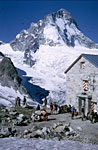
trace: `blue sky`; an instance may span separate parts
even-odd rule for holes
[[[37,22],[41,19],[46,15],[50,13],[55,12],[62,8],[63,8],[70,12],[74,18],[78,25],[78,26],[80,29],[84,34],[95,42],[98,43],[98,0],[34,0],[0,0],[0,40],[5,42],[9,42],[15,38],[15,37],[21,30],[29,28],[31,22]]]

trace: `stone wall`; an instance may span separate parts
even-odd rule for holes
[[[82,58],[67,72],[66,77],[66,103],[69,104],[74,105],[77,110],[79,111],[78,108],[79,110],[79,105],[78,98],[79,100],[79,95],[81,95],[87,99],[89,97],[91,97],[91,100],[98,102],[98,91],[97,93],[98,89],[98,68],[92,64],[87,60],[83,57]],[[84,91],[83,86],[83,80],[87,80],[88,82],[88,91]],[[85,62],[85,67],[83,70],[81,67],[81,62]],[[96,108],[98,112],[98,108],[96,106]]]

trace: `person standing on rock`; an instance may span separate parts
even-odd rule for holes
[[[74,106],[72,106],[71,111],[72,115],[72,119],[74,119],[74,110],[75,110]]]

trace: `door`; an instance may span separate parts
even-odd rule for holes
[[[85,98],[83,97],[79,97],[78,104],[79,102],[78,108],[79,106],[79,114],[81,114],[81,111],[83,107],[85,111]]]
[[[91,108],[91,98],[88,98],[88,112],[90,112]]]

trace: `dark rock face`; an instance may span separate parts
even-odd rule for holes
[[[21,93],[23,95],[25,94],[28,98],[32,99],[31,95],[30,94],[27,90],[22,84],[22,80],[18,73],[17,68],[16,69],[10,58],[6,57],[4,57],[4,56],[1,52],[0,55],[1,56],[0,59],[0,82],[1,88],[6,87],[5,91],[4,92],[1,90],[2,92],[0,94],[1,101],[0,103],[0,107],[4,107],[6,106],[5,102],[3,105],[2,103],[2,99],[6,100],[7,101],[9,100],[7,95],[4,94],[7,88],[10,91],[9,87],[10,89],[11,87],[11,91],[15,91]],[[14,104],[14,100],[10,102],[12,103],[12,105]],[[10,98],[13,95],[9,95]],[[5,94],[11,93],[9,92]],[[13,98],[15,97],[16,98],[14,95]],[[18,94],[17,95],[18,97]]]
[[[11,61],[11,59],[6,57],[4,57],[2,61],[0,63],[0,81],[1,85],[11,87],[11,86],[15,89],[19,88],[17,87],[20,86],[21,82],[21,78],[19,77],[16,69]]]
[[[0,54],[0,60],[1,62],[4,57],[4,55],[1,51]]]

